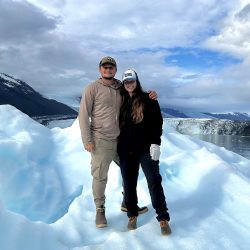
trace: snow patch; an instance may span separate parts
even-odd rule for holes
[[[130,233],[126,230],[127,218],[126,214],[120,211],[122,184],[120,170],[113,162],[110,167],[108,183],[106,193],[106,214],[108,221],[108,228],[99,229],[95,228],[95,208],[92,196],[92,179],[90,171],[90,155],[83,148],[77,119],[70,127],[64,129],[58,128],[49,129],[37,123],[13,107],[8,105],[0,107],[0,223],[1,227],[0,242],[0,250],[12,250],[23,249],[27,250],[102,249],[162,249],[179,250],[194,249],[198,250],[209,249],[240,249],[244,250],[249,248],[250,242],[250,173],[249,169],[250,161],[238,155],[216,146],[178,133],[164,121],[161,151],[160,171],[171,218],[170,224],[173,232],[169,237],[161,237],[159,223],[155,220],[156,215],[152,207],[145,178],[141,170],[138,179],[138,191],[139,205],[146,205],[150,208],[147,213],[138,217],[138,228]]]

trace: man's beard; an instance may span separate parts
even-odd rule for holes
[[[115,77],[102,77],[103,79],[107,80],[111,80]]]

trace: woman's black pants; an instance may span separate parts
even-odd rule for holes
[[[127,217],[138,216],[137,202],[138,203],[136,190],[139,171],[139,164],[141,164],[141,167],[145,175],[147,182],[153,208],[154,208],[157,214],[157,221],[165,220],[169,221],[170,219],[166,202],[162,185],[162,178],[159,172],[159,161],[153,161],[150,156],[149,152],[138,155],[131,153],[124,155],[120,155],[120,166],[123,179],[125,204],[128,210]]]

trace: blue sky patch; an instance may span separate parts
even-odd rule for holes
[[[165,63],[168,65],[174,65],[182,68],[191,69],[199,69],[199,70],[211,68],[217,70],[215,69],[220,69],[226,66],[234,64],[238,64],[242,61],[238,59],[224,53],[215,52],[215,51],[204,50],[197,48],[174,48],[168,50],[171,54],[165,58]]]

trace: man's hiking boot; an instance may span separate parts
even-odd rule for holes
[[[96,209],[96,221],[95,219],[96,227],[98,228],[102,228],[107,226],[107,221],[105,215],[105,207],[103,206],[101,207]]]
[[[160,221],[161,233],[163,235],[170,235],[171,233],[171,229],[167,220],[162,220],[164,221]]]
[[[145,206],[141,207],[137,206],[138,214],[142,214],[147,212],[148,210],[147,206]],[[126,212],[128,212],[128,210],[124,202],[122,202],[121,207],[121,211]]]
[[[131,216],[133,217],[129,217],[128,225],[127,226],[128,230],[134,230],[138,227],[136,226],[137,220],[137,216]]]

